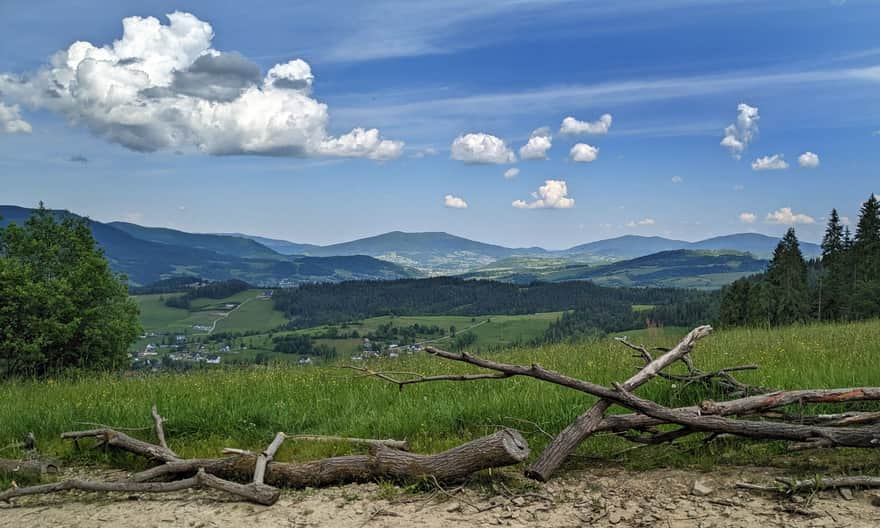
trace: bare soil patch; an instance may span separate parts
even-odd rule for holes
[[[182,527],[200,528],[215,527],[405,527],[448,528],[478,526],[627,527],[744,527],[880,527],[880,491],[821,492],[812,497],[789,498],[734,489],[735,482],[767,483],[783,472],[775,469],[726,467],[707,473],[669,469],[642,471],[605,468],[567,473],[549,483],[518,486],[516,481],[489,487],[473,485],[462,488],[416,493],[377,484],[350,485],[317,490],[285,491],[276,505],[264,507],[236,501],[222,494],[201,490],[149,496],[143,495],[77,493],[22,498],[10,505],[0,505],[0,527],[78,527],[111,526],[123,528]],[[124,478],[123,472],[89,472],[85,477]]]

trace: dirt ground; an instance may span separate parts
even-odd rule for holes
[[[734,489],[736,481],[766,484],[781,473],[776,470],[753,468],[725,468],[709,473],[675,470],[634,471],[606,469],[569,473],[544,485],[518,486],[508,480],[508,485],[453,488],[419,494],[376,484],[350,485],[326,489],[284,492],[279,502],[269,508],[236,501],[218,493],[196,490],[170,494],[131,496],[120,494],[71,493],[17,499],[13,504],[0,505],[0,527],[89,527],[108,526],[125,528],[178,527],[353,527],[362,528],[407,527],[447,528],[481,526],[605,527],[719,527],[767,528],[772,527],[880,527],[880,491],[822,492],[813,497],[786,498]],[[104,473],[95,476],[117,478],[125,475]]]

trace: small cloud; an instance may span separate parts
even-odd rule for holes
[[[740,192],[744,191],[745,187],[745,186],[741,184],[738,184],[733,186],[733,190],[736,192]]]
[[[32,126],[27,122],[21,118],[19,105],[15,105],[7,106],[0,100],[0,132],[11,134],[20,133],[28,134],[32,132]]]
[[[582,134],[599,135],[606,135],[610,129],[613,120],[612,115],[605,113],[596,122],[587,122],[578,120],[570,116],[563,119],[559,132],[561,135],[578,135]]]
[[[597,159],[599,152],[599,148],[583,143],[577,143],[570,149],[570,158],[572,162],[585,163],[591,162]]]
[[[874,136],[880,136],[880,129],[876,130],[871,134]]]
[[[519,149],[520,159],[527,160],[543,160],[547,159],[546,153],[552,146],[552,136],[549,127],[541,127],[531,132],[528,143]]]
[[[744,151],[750,142],[754,139],[758,132],[758,122],[760,118],[757,107],[753,107],[745,103],[740,103],[737,107],[738,113],[736,122],[731,124],[724,129],[724,136],[720,144],[722,147],[726,148],[735,159],[740,159]]]
[[[785,170],[789,167],[788,163],[784,161],[782,154],[773,154],[775,155],[761,157],[752,162],[751,167],[753,171]]]
[[[85,164],[89,163],[89,159],[84,156],[80,154],[69,156],[68,161],[75,163],[78,163]]]
[[[468,204],[463,198],[455,196],[451,194],[447,194],[444,198],[444,206],[448,208],[459,209],[464,209],[468,208]]]
[[[798,164],[803,168],[817,168],[820,164],[820,159],[818,155],[812,152],[808,151],[798,156]]]
[[[513,179],[517,176],[518,176],[520,172],[519,168],[514,167],[509,169],[505,171],[503,175],[505,179],[509,180]]]
[[[186,209],[187,208],[183,205],[179,205],[177,209],[178,209],[179,212],[184,212]]]
[[[493,135],[482,133],[470,133],[457,137],[453,142],[451,148],[451,158],[469,164],[498,164],[513,163],[517,161],[516,156],[508,147],[503,140]]]
[[[738,215],[739,220],[743,223],[750,224],[755,222],[757,218],[755,214],[747,212],[743,212]]]
[[[644,226],[655,225],[656,221],[652,218],[644,218],[637,221],[631,221],[626,223],[625,226],[631,228],[639,227],[640,226]]]
[[[433,156],[437,154],[437,150],[433,147],[429,147],[422,149],[413,154],[412,158],[422,158],[428,156]]]
[[[683,183],[684,179],[679,176],[676,175],[671,178],[671,182],[674,184],[678,184]]]
[[[769,223],[792,225],[797,224],[812,224],[816,221],[811,217],[804,214],[795,214],[790,207],[784,207],[768,214],[766,220]]]
[[[544,185],[540,187],[537,192],[532,193],[532,197],[536,200],[529,202],[522,200],[517,200],[512,203],[512,207],[523,209],[535,209],[539,208],[556,209],[565,209],[574,207],[575,199],[568,197],[567,185],[565,181],[561,180],[546,180]]]

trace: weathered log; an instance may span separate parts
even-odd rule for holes
[[[208,474],[200,468],[195,475],[185,479],[169,482],[139,482],[129,481],[101,482],[77,479],[62,480],[58,482],[27,487],[13,488],[0,493],[0,501],[8,501],[14,498],[23,496],[56,493],[71,490],[77,490],[93,492],[161,493],[176,491],[193,488],[209,488],[219,490],[236,495],[252,502],[264,505],[271,505],[277,502],[281,491],[268,485],[252,484],[244,485],[226,481]]]
[[[154,429],[159,445],[163,448],[173,453],[169,448],[165,436],[164,427],[163,425],[165,421],[163,417],[158,412],[156,404],[153,404],[151,408],[151,415],[154,421]]]
[[[604,415],[613,402],[603,398],[557,435],[539,456],[537,460],[525,471],[526,476],[541,481],[546,481],[551,475],[585,439],[594,433],[601,422]],[[622,385],[628,390],[633,390],[653,378],[665,368],[688,354],[698,340],[708,335],[712,330],[710,326],[702,326],[693,330],[674,348],[657,359],[649,361],[647,365]]]
[[[5,475],[15,478],[39,479],[46,475],[50,475],[59,473],[60,467],[56,462],[52,461],[39,459],[21,460],[0,459],[0,475]]]
[[[69,439],[78,440],[84,438],[97,438],[105,443],[106,446],[119,448],[158,462],[167,462],[180,460],[178,456],[170,449],[134,438],[124,433],[111,429],[103,428],[83,431],[66,432],[61,434],[61,439]]]
[[[265,480],[269,485],[288,488],[318,487],[353,482],[360,482],[381,479],[412,482],[425,478],[435,479],[439,482],[450,482],[459,481],[478,471],[511,465],[521,462],[529,456],[529,449],[526,441],[520,433],[508,428],[440,453],[431,455],[416,454],[389,448],[383,445],[373,445],[369,454],[336,457],[302,463],[269,462],[266,467]],[[228,480],[247,481],[254,474],[257,456],[244,454],[218,459],[184,460],[172,461],[131,476],[133,481],[143,482],[170,475],[191,473],[201,467],[208,473]]]
[[[282,444],[286,437],[283,432],[279,432],[267,448],[257,456],[257,458],[253,475],[253,483],[256,485],[261,485],[264,481],[267,464],[273,459],[275,454]]]

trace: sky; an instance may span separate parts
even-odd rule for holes
[[[240,232],[324,245],[391,231],[443,231],[490,243],[558,249],[627,233],[693,240],[742,231],[779,235],[792,225],[803,240],[818,241],[831,207],[855,224],[859,205],[880,187],[880,4],[874,0],[593,0],[303,1],[192,1],[3,0],[0,4],[0,204],[67,209],[101,221],[121,220],[198,232]]]

